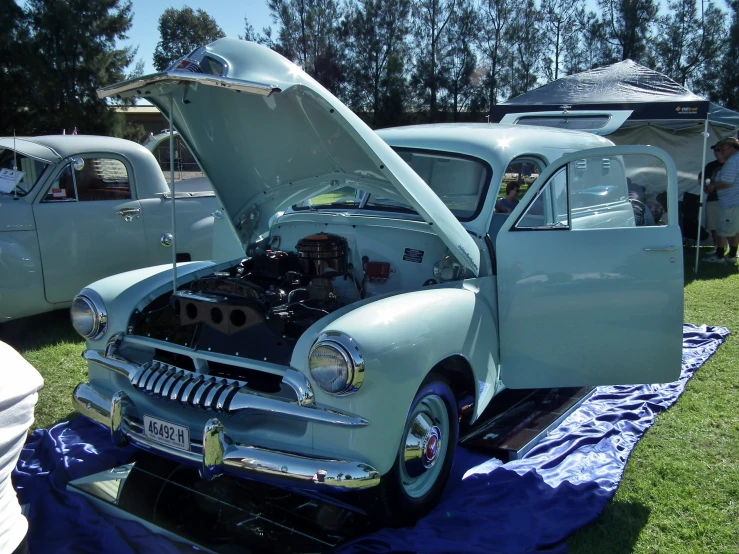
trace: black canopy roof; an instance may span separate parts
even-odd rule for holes
[[[563,77],[491,108],[490,121],[497,122],[506,114],[522,112],[551,111],[561,111],[575,109],[602,110],[632,110],[629,120],[706,120],[734,127],[739,126],[739,113],[719,106],[701,97],[664,75],[630,60],[626,60],[614,64]]]

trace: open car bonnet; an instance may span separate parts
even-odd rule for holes
[[[357,116],[298,66],[266,47],[239,39],[225,38],[198,49],[165,71],[113,85],[99,91],[99,97],[142,96],[160,109],[190,148],[213,185],[241,241],[245,244],[267,231],[269,218],[276,212],[309,198],[347,186],[407,202],[435,231],[458,260],[475,276],[478,272],[481,252],[468,233],[440,199],[404,161]]]

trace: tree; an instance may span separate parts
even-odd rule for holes
[[[306,72],[334,94],[339,95],[344,79],[340,53],[340,46],[337,39],[342,15],[337,0],[267,0],[273,22],[279,26],[278,34],[273,46],[275,50],[302,67]]]
[[[439,90],[445,88],[448,75],[448,44],[447,27],[454,13],[456,5],[456,0],[416,0],[412,8],[413,20],[413,33],[417,44],[413,82],[419,93],[419,104],[428,108],[428,117],[430,121],[435,121],[437,117]]]
[[[479,17],[475,5],[469,0],[458,0],[458,4],[449,25],[449,73],[447,84],[448,98],[453,119],[457,122],[460,111],[469,111],[474,98],[476,110],[484,103],[474,97],[479,89],[481,79],[477,69],[477,57],[474,51],[474,44],[478,41],[479,27]]]
[[[700,12],[696,0],[673,0],[668,3],[668,14],[659,18],[658,25],[659,30],[655,46],[658,64],[656,68],[684,86],[688,85],[689,81],[699,79],[705,64],[710,63],[713,52],[718,51],[726,35],[725,14],[712,4],[701,1]]]
[[[125,39],[132,22],[131,1],[107,0],[29,0],[27,6],[30,29],[29,46],[35,54],[26,59],[30,84],[27,93],[27,114],[25,132],[34,134],[57,133],[77,127],[79,132],[87,134],[109,134],[114,126],[116,116],[97,95],[97,89],[125,78],[125,70],[134,58],[135,50],[128,48],[115,48],[116,39]]]
[[[659,11],[653,0],[598,0],[602,10],[602,19],[607,35],[607,40],[615,50],[619,60],[629,59],[642,63],[649,63],[649,46],[651,39],[651,28]]]
[[[266,46],[270,48],[275,49],[274,41],[272,39],[272,31],[271,27],[263,28],[261,34],[257,33],[252,25],[251,25],[247,16],[244,16],[244,35],[238,35],[239,39],[258,43]]]
[[[508,29],[512,22],[516,0],[483,0],[478,11],[480,18],[480,32],[478,40],[478,45],[486,60],[488,66],[484,81],[488,92],[489,106],[497,104],[503,87],[501,81],[507,57],[510,53],[510,46],[507,40],[509,35]]]
[[[538,67],[543,57],[543,42],[541,26],[542,16],[536,5],[534,0],[526,0],[517,6],[513,19],[513,23],[508,28],[508,41],[511,46],[512,54],[509,58],[509,70],[510,96],[517,96],[532,89],[536,85]]]
[[[207,44],[225,36],[225,34],[213,18],[202,9],[195,11],[186,5],[183,9],[167,8],[159,18],[159,30],[161,38],[156,47],[153,57],[153,65],[159,72],[170,66],[173,62],[197,48]]]
[[[568,35],[563,42],[563,66],[566,76],[600,66],[611,64],[619,60],[607,39],[607,31],[605,23],[593,11],[587,12],[581,11],[577,25],[581,33]]]
[[[28,118],[24,113],[27,106],[28,74],[26,68],[26,61],[30,54],[28,47],[27,16],[19,5],[13,0],[0,0],[0,10],[4,15],[4,24],[0,29],[0,90],[3,90],[3,108],[0,112],[0,134],[5,136],[12,135],[14,129],[19,132],[25,128],[24,120]]]
[[[342,32],[346,45],[348,90],[345,95],[352,109],[371,112],[371,122],[375,127],[394,123],[401,116],[404,93],[403,58],[408,51],[404,39],[408,32],[410,5],[410,0],[358,0],[349,4]]]
[[[730,109],[739,110],[739,0],[730,0],[729,5],[732,12],[728,40],[723,50],[723,54],[719,61],[721,72],[721,76],[720,84],[712,95],[713,99]]]
[[[580,36],[582,29],[580,25],[584,18],[584,11],[583,0],[542,0],[541,6],[544,28],[544,38],[546,42],[546,48],[549,58],[544,68],[544,73],[549,81],[558,79],[567,43]]]

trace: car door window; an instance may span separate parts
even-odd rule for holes
[[[107,158],[86,158],[82,170],[76,170],[74,175],[76,184],[78,201],[113,200],[123,201],[132,199],[132,195],[127,167],[120,160]]]
[[[44,197],[43,202],[56,202],[110,200],[126,201],[132,199],[132,195],[128,170],[125,164],[119,160],[108,158],[85,158],[83,167],[79,170],[74,169],[71,164],[66,165],[56,178]]]
[[[563,168],[554,175],[537,194],[515,225],[515,229],[569,229],[567,183],[567,169]]]
[[[71,165],[67,164],[55,179],[42,202],[68,202],[77,200],[73,174]]]
[[[590,157],[572,161],[552,176],[535,197],[515,225],[514,229],[563,229],[578,230],[667,225],[667,170],[658,158],[648,155],[629,154],[609,157]]]

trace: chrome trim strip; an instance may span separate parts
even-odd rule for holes
[[[281,92],[280,88],[275,85],[271,85],[224,77],[218,77],[206,74],[201,74],[184,71],[173,70],[153,74],[140,78],[136,78],[99,89],[96,93],[100,99],[142,89],[154,85],[175,85],[190,84],[212,86],[266,96]]]
[[[323,488],[333,491],[354,491],[376,486],[380,481],[380,475],[373,467],[358,461],[308,457],[297,454],[235,443],[227,434],[225,427],[217,418],[210,419],[203,428],[202,453],[182,450],[152,441],[143,434],[134,414],[135,407],[128,396],[120,390],[110,400],[85,383],[81,383],[74,389],[73,402],[77,411],[110,430],[116,444],[121,445],[128,443],[143,449],[156,452],[187,463],[200,466],[204,478],[211,479],[221,474],[229,474],[239,477],[278,481],[284,484],[314,489]]]
[[[249,389],[247,382],[195,373],[159,362],[148,362],[142,365],[122,360],[118,354],[110,352],[111,357],[105,357],[95,350],[87,350],[83,352],[83,359],[116,372],[128,378],[132,385],[139,391],[182,403],[189,403],[198,407],[226,413],[243,412],[264,412],[279,416],[326,424],[353,427],[361,427],[369,425],[370,421],[364,418],[329,408],[314,406],[311,392],[310,403],[305,400],[310,386],[305,379],[302,387],[298,387],[302,392],[304,404],[300,404],[301,397],[289,398],[263,393]],[[155,391],[156,385],[169,370],[174,373],[169,379],[176,377],[182,377],[174,380],[171,389],[165,384],[158,395]],[[211,398],[208,394],[211,383],[220,383],[228,387],[218,396],[213,395],[210,402],[201,403],[204,394],[206,399]],[[289,381],[282,380],[285,386],[294,390],[297,385],[292,384],[299,380],[297,371],[288,369]]]

